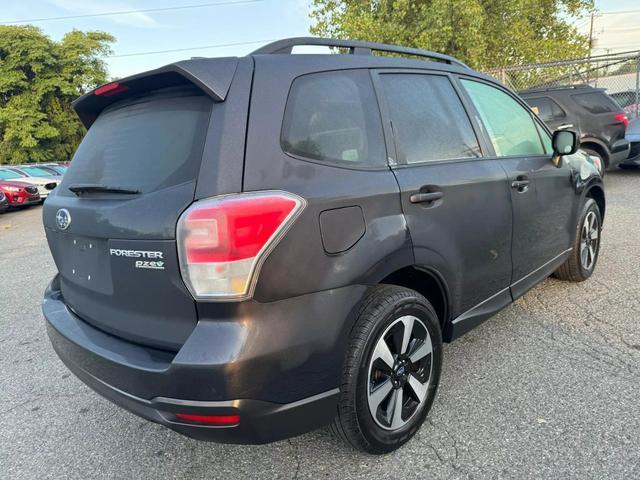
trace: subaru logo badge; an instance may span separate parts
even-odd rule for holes
[[[59,209],[56,214],[56,221],[57,227],[61,230],[66,230],[69,226],[71,222],[71,215],[67,209]]]

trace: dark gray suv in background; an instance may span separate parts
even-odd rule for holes
[[[522,100],[505,87],[451,57],[427,51],[353,41],[304,38],[278,41],[242,58],[191,59],[102,86],[78,99],[73,105],[88,131],[63,181],[44,205],[43,220],[49,245],[59,271],[45,293],[43,309],[53,347],[71,371],[100,394],[136,414],[194,438],[235,443],[265,443],[329,424],[353,446],[372,453],[390,452],[410,439],[422,424],[434,400],[442,365],[442,342],[449,342],[475,327],[554,272],[559,278],[579,282],[591,276],[597,261],[605,202],[602,177],[577,146],[577,136],[569,130],[551,133]],[[296,45],[328,45],[348,55],[290,55]]]
[[[625,132],[629,122],[628,116],[620,106],[606,93],[605,89],[595,88],[588,85],[571,86],[535,89],[519,92],[520,95],[552,130],[567,128],[575,130],[579,135],[581,148],[590,155],[596,157],[602,166],[602,173],[607,169],[616,167],[626,160],[629,154],[630,144],[625,138]]]

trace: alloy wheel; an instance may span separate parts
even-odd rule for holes
[[[581,234],[580,253],[581,265],[586,270],[591,270],[594,266],[598,249],[599,235],[599,227],[597,218],[595,212],[589,211],[583,223]]]
[[[370,413],[377,425],[386,430],[397,430],[407,424],[419,409],[427,397],[432,370],[433,347],[431,338],[425,325],[418,317],[406,315],[397,319],[385,330],[376,343],[369,366],[368,375],[367,396]]]

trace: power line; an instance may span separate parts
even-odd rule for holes
[[[0,22],[0,24],[12,24],[27,23],[42,22],[60,20],[77,19],[95,17],[126,15],[140,13],[147,13],[162,12],[212,7],[219,6],[244,4],[257,3],[265,0],[230,0],[226,1],[214,2],[201,4],[156,8],[132,10],[104,12],[92,14],[84,14],[64,16],[36,18],[19,20],[5,21]]]
[[[203,46],[189,47],[154,51],[138,52],[121,54],[109,55],[108,58],[117,58],[139,56],[159,54],[168,53],[189,51],[194,50],[198,50],[218,48],[237,46],[266,43],[274,41],[272,38],[267,40],[261,40],[242,42],[209,45]]]

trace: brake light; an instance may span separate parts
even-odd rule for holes
[[[225,300],[242,300],[250,297],[262,262],[284,234],[305,206],[305,200],[287,192],[266,191],[253,193],[226,195],[196,202],[180,216],[177,227],[177,239],[181,273],[187,287],[196,299]]]
[[[190,422],[208,425],[229,426],[239,424],[240,420],[240,415],[203,415],[187,414],[175,413],[175,417],[181,420],[186,420]]]
[[[128,90],[128,86],[116,82],[112,82],[96,89],[94,92],[95,95],[100,96],[109,96],[114,95],[123,91]]]
[[[613,114],[614,119],[624,124],[625,130],[628,126],[629,122],[627,115],[624,113]]]

